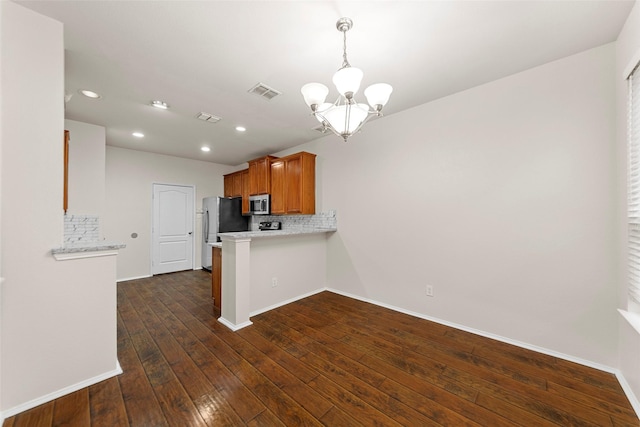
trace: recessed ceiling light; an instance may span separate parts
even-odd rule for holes
[[[242,126],[237,126],[235,129],[239,132],[245,132],[246,130],[246,128]]]
[[[205,152],[209,152],[211,151],[210,147],[204,146],[202,148],[201,146],[201,151]]]
[[[155,100],[151,102],[151,104],[152,106],[160,109],[164,109],[165,110],[169,108],[168,104],[165,102],[157,100]]]
[[[89,90],[82,89],[78,91],[81,94],[85,96],[93,99],[97,99],[101,98],[101,95],[96,92]]]
[[[140,138],[144,137],[144,134],[140,132],[133,132],[132,135],[138,138]]]

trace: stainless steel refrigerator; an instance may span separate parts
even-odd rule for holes
[[[247,231],[249,226],[249,216],[242,216],[242,197],[229,198],[221,197],[208,197],[203,199],[203,217],[202,228],[203,232],[202,245],[202,268],[211,272],[212,258],[212,251],[209,242],[219,242],[218,233],[241,231]]]

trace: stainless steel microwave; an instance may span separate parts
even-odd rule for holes
[[[266,215],[270,214],[270,195],[266,194],[261,195],[255,195],[249,197],[249,208],[250,214],[255,215]]]

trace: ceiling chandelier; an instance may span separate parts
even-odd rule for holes
[[[306,104],[311,108],[313,114],[322,125],[322,131],[330,130],[347,141],[350,136],[359,131],[366,121],[373,116],[382,116],[381,110],[387,102],[392,91],[391,85],[384,83],[373,84],[365,89],[364,94],[369,105],[355,102],[354,96],[359,89],[363,74],[361,70],[350,65],[347,58],[346,41],[346,32],[352,28],[353,24],[351,19],[344,17],[337,21],[336,28],[343,33],[343,62],[341,68],[333,75],[333,81],[340,95],[334,103],[324,103],[330,89],[320,83],[309,83],[300,88]]]

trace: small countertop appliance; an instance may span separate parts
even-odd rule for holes
[[[281,222],[277,221],[271,221],[269,222],[260,222],[259,225],[259,230],[264,230],[262,231],[271,230],[280,230],[281,228]]]

